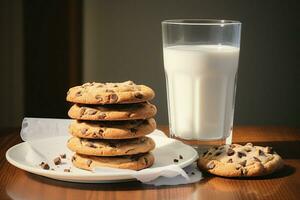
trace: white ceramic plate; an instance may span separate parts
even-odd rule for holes
[[[74,182],[98,183],[105,182],[116,182],[134,180],[129,174],[104,173],[92,172],[87,171],[79,169],[73,167],[70,173],[67,173],[62,171],[42,170],[39,166],[28,161],[28,159],[25,159],[27,155],[31,150],[30,146],[27,142],[23,142],[12,147],[6,152],[6,157],[8,161],[13,165],[19,168],[32,173],[51,178],[59,180]],[[186,167],[195,161],[198,157],[197,152],[190,146],[186,145],[179,141],[165,137],[159,136],[150,136],[156,142],[156,147],[154,151],[152,151],[155,157],[155,164],[150,168],[154,168],[166,166],[173,164],[176,157],[179,161],[177,164],[182,168]],[[54,147],[57,143],[57,139],[51,138],[47,140],[47,145]],[[178,159],[179,155],[182,155],[183,159]],[[52,148],[54,152],[56,148]],[[161,131],[156,130],[157,133]]]

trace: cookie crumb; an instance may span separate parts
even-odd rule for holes
[[[179,155],[179,159],[183,159],[183,156],[181,155]]]
[[[61,158],[59,157],[57,157],[53,159],[54,164],[57,165],[61,164]]]
[[[191,175],[195,175],[195,173],[193,172],[191,172]]]
[[[60,154],[60,158],[65,159],[66,159],[66,154],[64,153],[65,154]]]
[[[174,159],[174,160],[172,161],[176,163],[180,161],[178,159]]]
[[[70,169],[64,169],[64,172],[70,172]]]
[[[47,170],[51,169],[50,168],[48,164],[44,162],[41,162],[40,165],[41,168]]]

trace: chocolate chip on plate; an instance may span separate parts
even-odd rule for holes
[[[172,160],[176,163],[180,161],[177,159]]]
[[[53,159],[54,164],[57,165],[61,164],[61,158],[59,157],[57,157]]]
[[[66,158],[66,154],[64,153],[65,154],[60,154],[60,158],[65,159]]]
[[[64,169],[64,172],[70,172],[70,169]]]
[[[183,156],[181,155],[179,155],[179,159],[183,159]]]
[[[41,162],[40,165],[41,168],[47,170],[51,169],[50,168],[48,164],[44,162]]]

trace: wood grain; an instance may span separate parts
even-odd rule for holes
[[[0,130],[4,134],[0,134],[0,190],[0,199],[70,199],[74,200],[79,199],[105,199],[107,200],[120,199],[124,200],[139,199],[220,199],[224,200],[231,199],[300,199],[300,129],[288,127],[265,127],[245,126],[234,128],[234,142],[244,143],[249,141],[257,144],[273,146],[278,153],[285,159],[285,165],[284,169],[275,174],[262,178],[238,179],[233,179],[217,177],[205,174],[205,179],[197,183],[193,184],[178,186],[169,186],[157,187],[145,185],[138,182],[132,182],[112,184],[89,184],[71,183],[53,180],[25,172],[16,168],[8,163],[5,158],[5,153],[8,148],[20,142],[19,129],[12,129]],[[168,126],[159,126],[160,129],[167,133],[168,131]]]

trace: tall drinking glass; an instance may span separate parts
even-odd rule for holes
[[[170,128],[170,136],[183,140],[193,140],[191,144],[197,147],[204,148],[208,145],[218,144],[231,143],[234,111],[235,94],[237,77],[239,55],[241,23],[237,21],[221,20],[193,19],[184,19],[180,20],[167,20],[162,22],[163,46],[164,67],[165,71],[167,89],[169,122]]]

